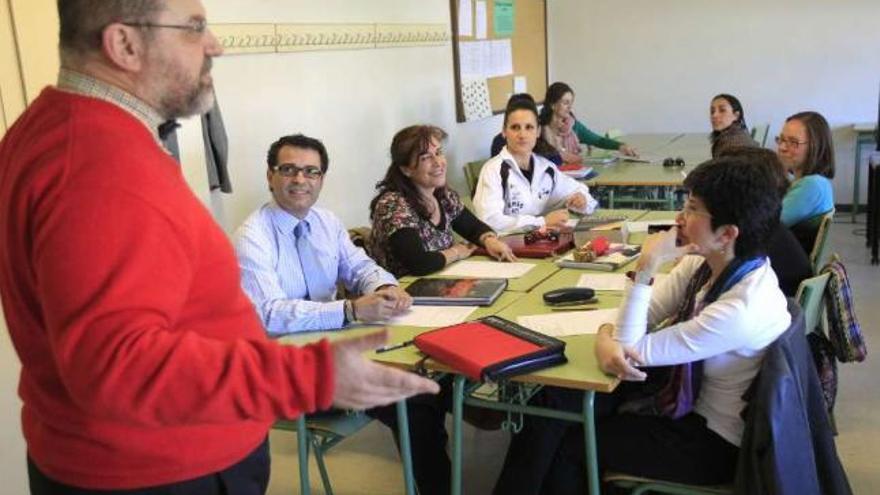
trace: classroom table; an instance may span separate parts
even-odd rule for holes
[[[513,415],[530,414],[583,423],[584,427],[585,455],[589,493],[599,493],[600,483],[596,456],[595,427],[593,403],[596,392],[611,393],[620,382],[617,378],[604,374],[599,368],[593,352],[595,334],[564,337],[569,361],[565,364],[514,377],[504,381],[506,391],[516,390],[494,400],[472,395],[483,383],[470,381],[441,362],[425,358],[414,345],[382,353],[369,352],[368,357],[377,362],[407,370],[423,369],[428,371],[453,374],[452,494],[460,494],[462,479],[462,451],[463,407],[467,405],[503,411]],[[519,316],[551,313],[553,309],[545,305],[542,298],[544,292],[558,288],[575,286],[580,276],[589,270],[558,268],[552,259],[527,260],[537,265],[519,282],[513,278],[508,288],[492,306],[478,308],[469,316],[468,321],[494,314],[515,322]],[[584,391],[582,412],[574,413],[530,406],[527,401],[543,386],[556,386]],[[405,400],[397,404],[400,433],[400,448],[407,494],[415,493],[411,461]],[[377,325],[364,325],[341,331],[313,332],[284,337],[282,342],[300,345],[326,338],[334,340],[376,331]],[[674,219],[674,211],[601,210],[602,214],[625,216],[638,221]],[[425,327],[389,326],[389,344],[405,342],[430,329]],[[300,418],[300,475],[304,493],[308,493],[307,450],[304,418]],[[598,291],[596,308],[619,308],[623,292]],[[644,234],[633,234],[628,241],[635,242],[643,238]],[[404,277],[400,281],[404,287],[417,277]],[[617,269],[618,274],[631,268],[631,264]]]
[[[472,395],[483,383],[470,381],[443,363],[429,359],[422,361],[422,355],[412,346],[394,351],[373,355],[372,359],[392,366],[411,370],[420,362],[424,369],[454,374],[453,391],[452,477],[452,495],[461,494],[463,410],[465,404],[472,406],[504,411],[514,414],[530,414],[583,423],[584,431],[587,476],[590,493],[599,493],[599,479],[596,452],[593,404],[595,392],[612,392],[620,381],[616,378],[605,374],[598,367],[593,351],[595,337],[591,335],[566,337],[566,355],[570,357],[569,363],[510,378],[504,384],[516,387],[528,384],[542,386],[548,385],[580,390],[584,392],[583,406],[581,414],[531,406],[526,403],[535,391],[522,391],[505,395],[508,401],[480,398]],[[550,312],[541,299],[544,290],[567,283],[567,275],[561,275],[573,270],[563,269],[543,282],[516,302],[496,314],[515,321],[517,316]],[[620,301],[621,295],[610,293],[599,294],[599,307],[616,307]]]
[[[681,186],[686,175],[698,165],[711,157],[710,145],[706,134],[700,133],[681,133],[677,134],[635,134],[624,136],[620,140],[637,148],[642,158],[650,160],[650,163],[632,162],[621,159],[610,163],[593,165],[594,170],[599,175],[585,182],[592,187],[609,187],[609,208],[615,208],[615,189],[626,187],[650,188],[662,192],[663,199],[656,200],[642,199],[647,203],[659,203],[668,210],[674,209],[675,198],[674,193],[675,189]],[[665,158],[682,158],[685,162],[685,167],[665,167],[661,164]]]
[[[377,331],[383,325],[359,325],[347,329],[326,331],[306,332],[285,336],[279,339],[281,343],[292,345],[303,345],[325,339],[331,341],[360,336]],[[416,495],[412,463],[406,401],[399,401],[396,405],[397,413],[400,455],[404,470],[404,481],[407,495]],[[304,415],[296,419],[300,483],[302,495],[310,495],[310,485],[308,467],[308,445],[306,419]],[[487,316],[493,315],[518,301],[526,293],[507,290],[490,306],[477,308],[467,319],[472,320]],[[389,344],[396,344],[410,340],[420,333],[431,329],[424,327],[400,326],[389,326]],[[408,366],[401,366],[406,369],[412,369],[421,357],[417,356],[407,362]],[[384,362],[381,358],[384,354],[371,353],[370,357],[379,362]],[[392,351],[386,354],[402,354],[397,351]],[[401,281],[401,287],[407,284]],[[413,350],[412,346],[407,349]]]
[[[422,361],[423,355],[412,346],[393,351],[371,356],[373,360],[404,369],[414,369],[418,363],[428,370],[454,374],[453,388],[452,481],[452,493],[456,495],[461,493],[463,406],[467,405],[509,412],[513,414],[530,414],[583,423],[588,484],[591,493],[599,493],[600,484],[597,466],[593,406],[595,392],[612,392],[620,381],[616,378],[606,375],[599,368],[593,352],[595,335],[579,335],[563,338],[566,343],[566,354],[570,360],[565,364],[510,378],[504,383],[514,387],[527,386],[556,386],[584,391],[582,413],[574,413],[531,406],[526,403],[536,390],[508,394],[503,400],[490,400],[472,395],[483,383],[471,381],[443,363],[429,359]],[[544,304],[542,296],[547,290],[576,285],[577,280],[585,270],[561,269],[556,272],[524,294],[512,304],[507,305],[495,314],[513,321],[524,315],[549,313],[554,310]],[[618,308],[623,293],[610,291],[598,292],[596,308]],[[408,340],[425,329],[406,329],[398,333],[396,328],[394,340],[398,342]]]
[[[852,217],[852,223],[856,223],[856,215],[858,214],[860,189],[859,185],[862,153],[862,146],[868,144],[874,144],[876,139],[875,132],[878,123],[858,123],[853,125],[853,129],[856,135],[855,146],[855,161],[853,191]]]

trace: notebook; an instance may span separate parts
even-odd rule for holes
[[[476,320],[433,330],[418,335],[414,340],[416,347],[425,354],[449,366],[473,380],[496,381],[500,379],[530,372],[566,362],[564,341],[538,333],[511,321],[495,316],[490,316]]]
[[[555,262],[561,267],[568,268],[589,269],[605,271],[613,271],[618,269],[633,261],[639,257],[641,248],[639,245],[633,245],[613,243],[612,242],[609,253],[599,257],[590,262],[580,262],[574,260],[574,253],[569,253]]]
[[[619,157],[612,155],[609,156],[588,156],[584,157],[584,163],[588,165],[604,164],[608,164],[616,162]]]
[[[573,178],[578,179],[589,180],[599,175],[597,174],[591,166],[584,166],[579,164],[567,163],[558,167],[561,172]]]
[[[405,289],[413,298],[413,304],[418,305],[480,306],[489,306],[503,293],[507,286],[507,279],[491,278],[484,279],[470,278],[446,279],[442,278],[419,278]]]
[[[510,246],[514,254],[519,258],[544,258],[556,256],[569,250],[574,247],[574,236],[572,232],[564,231],[558,233],[558,240],[553,241],[549,240],[541,240],[528,244],[525,243],[525,234],[518,234],[498,238]],[[488,255],[487,251],[481,247],[475,250],[474,254],[483,255]]]

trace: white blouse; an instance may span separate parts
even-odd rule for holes
[[[658,282],[655,287],[633,283],[626,292],[618,318],[615,337],[621,344],[634,347],[648,366],[672,365],[703,360],[703,374],[700,392],[694,411],[706,418],[708,427],[734,445],[740,445],[744,424],[739,414],[746,404],[742,396],[758,372],[765,349],[788,328],[791,320],[785,297],[779,288],[777,278],[768,261],[747,275],[713,302],[707,305],[692,319],[652,332],[647,329],[676,314],[689,282],[703,261],[701,256],[686,256],[667,277]],[[706,291],[702,288],[697,294],[695,307],[700,307]]]

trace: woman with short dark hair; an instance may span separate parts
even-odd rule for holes
[[[790,326],[786,299],[778,287],[777,278],[764,253],[769,236],[779,221],[780,203],[774,180],[766,165],[740,157],[725,157],[702,163],[684,179],[689,196],[672,230],[650,236],[644,243],[632,284],[627,289],[615,324],[601,325],[594,350],[601,369],[626,381],[641,382],[659,366],[672,366],[691,373],[679,382],[666,382],[678,391],[689,389],[694,393],[675,395],[673,401],[664,401],[640,383],[625,383],[612,394],[598,394],[595,401],[599,469],[693,484],[718,484],[732,482],[745,423],[740,414],[746,404],[742,397],[757,374],[766,348]],[[514,436],[495,493],[585,493],[584,452],[582,428],[566,421],[526,416],[522,432]],[[538,404],[571,411],[580,410],[584,398],[580,391],[546,388],[533,400]],[[659,267],[681,256],[681,260],[667,277],[653,283]]]

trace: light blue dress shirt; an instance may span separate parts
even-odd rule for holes
[[[333,296],[331,301],[319,302],[307,300],[308,291],[300,263],[294,231],[300,220],[284,210],[273,201],[251,214],[233,235],[241,273],[243,289],[255,306],[268,333],[273,336],[302,331],[312,331],[342,328],[344,318],[344,302],[336,299],[335,283],[342,282],[349,291],[360,294],[372,292],[384,285],[397,285],[396,279],[367,256],[363,250],[353,245],[343,224],[334,214],[325,209],[313,207],[305,218],[309,228],[309,239],[317,253],[321,271],[325,274],[326,283],[333,285],[325,290]]]

